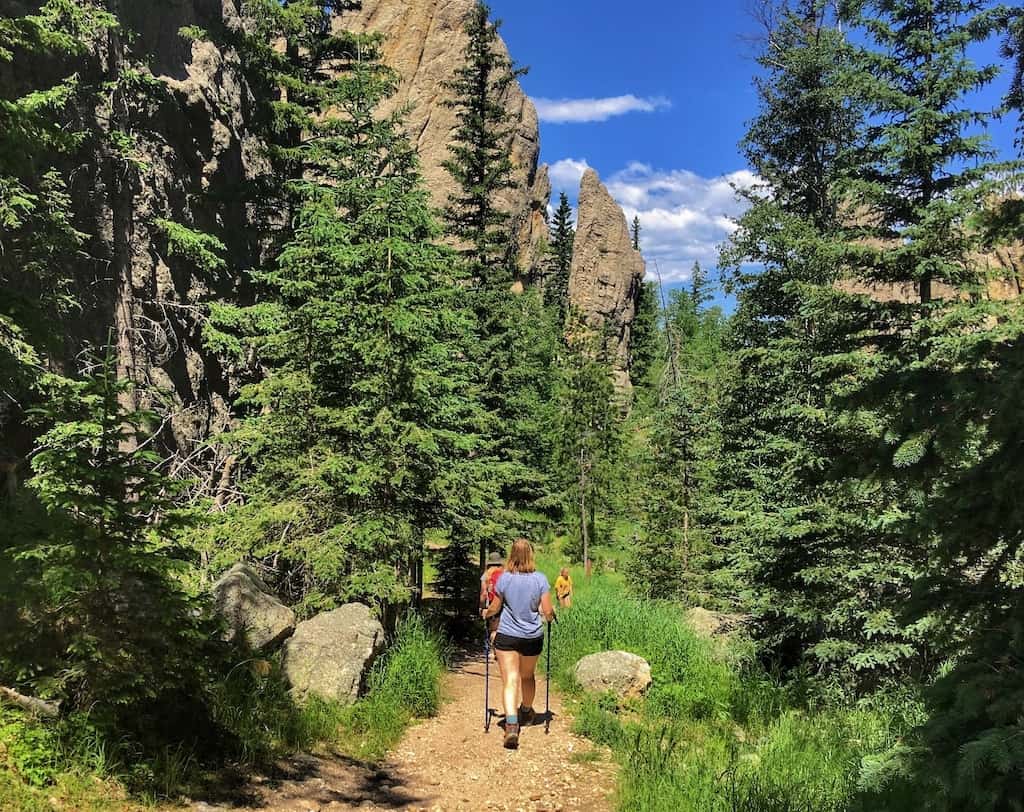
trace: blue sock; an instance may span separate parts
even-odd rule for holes
[[[506,725],[513,725],[518,724],[518,714],[513,714],[511,715],[506,715]]]

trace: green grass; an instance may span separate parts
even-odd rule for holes
[[[437,713],[441,703],[441,679],[446,666],[443,641],[416,615],[401,621],[391,645],[370,671],[367,695],[349,707],[313,698],[301,707],[294,703],[274,662],[268,674],[253,661],[241,662],[218,684],[211,687],[210,702],[214,724],[207,742],[168,744],[145,753],[125,740],[112,742],[84,716],[73,716],[54,724],[32,719],[19,711],[0,705],[0,810],[51,811],[50,797],[59,801],[63,809],[104,811],[147,809],[159,799],[173,799],[217,780],[217,770],[227,762],[237,768],[256,768],[292,752],[328,749],[363,760],[378,761],[395,745],[411,722]]]
[[[619,793],[620,809],[651,812],[853,812],[884,809],[915,809],[911,806],[887,805],[860,793],[867,766],[891,752],[921,715],[920,704],[910,692],[868,705],[813,709],[795,688],[778,684],[759,667],[749,646],[737,645],[725,651],[698,637],[682,620],[683,607],[633,599],[625,593],[619,575],[597,575],[588,582],[574,569],[576,593],[573,609],[561,612],[552,643],[552,677],[576,702],[575,731],[611,748],[622,765]],[[653,684],[645,699],[620,708],[612,697],[583,696],[571,675],[575,663],[586,654],[609,649],[627,650],[645,657],[651,664]],[[559,562],[542,555],[542,569],[550,575],[557,572]]]
[[[368,694],[351,706],[322,701],[314,697],[302,706],[295,706],[277,670],[268,677],[255,676],[248,668],[239,668],[221,687],[215,704],[217,720],[238,740],[242,762],[256,764],[290,752],[326,747],[356,758],[374,760],[382,758],[414,719],[435,715],[441,703],[440,684],[445,668],[445,654],[442,640],[417,616],[411,615],[399,623],[395,639],[385,655],[375,663],[369,677]]]

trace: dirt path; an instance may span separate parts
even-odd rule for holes
[[[523,730],[519,751],[503,750],[501,729],[493,722],[487,735],[483,731],[484,660],[480,656],[462,662],[448,676],[445,687],[448,700],[437,717],[411,727],[386,763],[374,768],[340,757],[299,757],[288,761],[274,778],[257,778],[242,806],[193,805],[194,812],[211,812],[229,809],[259,810],[263,812],[335,812],[388,809],[465,812],[480,810],[538,812],[542,810],[582,810],[602,812],[613,809],[610,797],[615,783],[615,769],[607,752],[570,733],[570,720],[563,714],[560,700],[552,693],[553,719],[549,736],[545,736],[543,722]],[[495,663],[491,663],[490,704],[497,714],[500,686]],[[544,680],[538,676],[538,707],[543,710]]]

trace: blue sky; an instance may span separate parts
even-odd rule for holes
[[[713,267],[717,244],[729,233],[729,219],[739,213],[728,183],[750,181],[751,176],[736,146],[758,105],[751,80],[757,69],[751,37],[758,27],[748,12],[751,0],[633,0],[491,0],[493,13],[504,21],[502,33],[516,61],[531,68],[522,83],[541,111],[542,160],[552,166],[556,196],[561,186],[572,198],[584,165],[595,167],[630,218],[637,212],[643,224],[650,279],[655,259],[667,281],[684,280],[694,260]],[[994,130],[996,145],[1009,154],[1013,128],[1005,123]],[[996,104],[1005,84],[1005,78],[986,94],[985,103]],[[995,57],[995,44],[978,51],[977,60]]]

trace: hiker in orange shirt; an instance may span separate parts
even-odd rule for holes
[[[572,579],[568,568],[562,567],[559,577],[555,580],[555,592],[561,607],[567,608],[571,606],[573,589]]]

